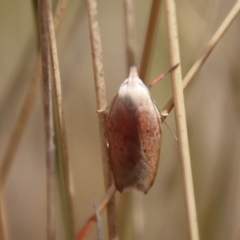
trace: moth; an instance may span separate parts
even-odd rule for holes
[[[116,187],[118,191],[122,192],[125,188],[134,188],[143,192],[146,194],[154,182],[156,175],[159,161],[162,136],[161,123],[161,115],[151,96],[148,88],[139,77],[137,71],[137,67],[131,67],[129,76],[121,85],[116,95],[111,104],[107,120],[107,136],[109,148],[110,162]]]

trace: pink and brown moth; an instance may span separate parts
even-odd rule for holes
[[[160,154],[161,140],[162,136],[161,125],[161,115],[150,94],[149,90],[138,76],[137,68],[132,66],[129,76],[122,84],[119,89],[117,94],[114,99],[110,108],[107,121],[107,135],[109,147],[110,161],[116,188],[121,192],[126,188],[132,187],[145,193],[147,193],[151,186],[152,186],[156,176]]]

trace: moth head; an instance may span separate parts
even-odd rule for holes
[[[134,111],[140,107],[150,103],[152,100],[148,89],[139,77],[137,72],[137,68],[133,66],[130,70],[130,72],[129,76],[121,85],[118,92],[118,97],[119,101],[123,103],[128,110]]]

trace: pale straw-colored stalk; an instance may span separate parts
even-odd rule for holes
[[[96,95],[97,107],[99,110],[103,110],[107,108],[106,91],[105,86],[104,71],[103,67],[102,50],[100,32],[98,21],[97,6],[97,0],[86,0],[88,16],[90,37],[92,56],[94,74],[95,90]],[[106,126],[106,112],[104,111],[98,114],[99,128],[101,146],[101,150],[103,166],[104,181],[105,185],[106,192],[111,185],[113,181],[109,163],[109,154],[107,144],[106,135],[107,131]],[[118,239],[117,232],[116,214],[116,210],[115,195],[110,200],[107,206],[108,231],[109,239],[114,240]]]
[[[182,79],[181,67],[177,67],[174,72],[173,70],[172,77],[172,84],[174,104],[175,116],[176,123],[177,129],[178,143],[179,149],[183,183],[184,188],[185,204],[187,215],[189,235],[191,240],[199,240],[199,236],[197,218],[196,208],[195,201],[193,180],[192,176],[191,163],[189,148],[186,118]],[[177,21],[176,14],[176,6],[174,0],[166,0],[166,10],[167,24],[169,47],[171,67],[180,62],[180,53],[178,35]]]
[[[40,36],[42,69],[43,95],[44,119],[45,134],[46,144],[46,148],[47,184],[47,217],[46,221],[47,231],[47,239],[52,240],[56,239],[56,190],[55,173],[56,175],[55,154],[54,132],[53,121],[53,99],[52,94],[51,71],[51,62],[49,40],[49,22],[48,22],[50,11],[50,5],[49,0],[38,0],[39,28]]]
[[[104,196],[99,203],[97,207],[98,209],[99,214],[101,214],[111,199],[115,193],[116,192],[116,188],[114,183],[112,183],[112,184],[107,191]],[[76,237],[75,240],[80,240],[84,239],[84,238],[88,232],[92,225],[96,220],[96,217],[95,210],[90,217],[87,220],[84,225],[79,232]]]
[[[149,17],[147,30],[146,33],[145,38],[142,55],[141,58],[139,70],[139,77],[144,81],[145,81],[150,62],[151,54],[153,47],[154,38],[158,22],[158,17],[160,10],[160,8],[161,0],[152,0],[151,10],[150,13]]]
[[[32,108],[35,98],[38,86],[39,81],[41,76],[41,66],[40,55],[34,69],[33,78],[31,82],[27,92],[22,106],[11,135],[9,140],[1,162],[0,171],[0,239],[7,240],[8,236],[7,232],[3,201],[3,188],[10,169],[12,165],[14,158],[16,152],[20,142]],[[61,22],[64,11],[65,11],[68,0],[59,0],[57,4],[56,10],[54,15],[54,19],[55,29],[57,31]]]
[[[183,88],[185,89],[196,75],[199,71],[207,59],[208,57],[216,46],[224,34],[233,22],[239,13],[240,11],[240,1],[238,0],[232,8],[226,17],[217,30],[208,43],[203,52],[197,61],[195,62],[186,75],[183,80]],[[170,98],[166,105],[165,106],[163,111],[161,112],[165,115],[167,115],[172,109],[174,105],[173,98]]]
[[[129,68],[136,65],[135,43],[134,34],[134,7],[133,0],[124,0],[124,12],[125,30],[126,47],[127,63],[127,71],[129,71]]]
[[[57,125],[55,129],[59,133],[55,135],[58,137],[60,155],[59,157],[62,168],[60,168],[63,173],[63,186],[64,196],[66,203],[65,210],[66,221],[65,221],[68,239],[71,240],[74,236],[74,219],[73,202],[72,185],[70,177],[70,166],[69,161],[67,139],[66,132],[64,115],[62,99],[62,95],[60,75],[59,68],[57,48],[56,43],[56,39],[54,26],[52,13],[51,9],[51,5],[49,3],[48,18],[48,30],[51,59],[52,71],[53,80],[54,100],[55,98],[54,105],[56,105],[56,115]]]
[[[1,183],[4,184],[13,160],[16,151],[21,139],[23,133],[34,102],[38,85],[41,75],[41,66],[40,57],[39,57],[33,74],[33,78],[30,84],[29,88],[27,92],[21,109],[12,133],[6,149],[5,153],[1,162],[2,162],[0,169],[0,175]],[[60,0],[58,3],[54,19],[55,25],[55,30],[57,30],[59,25],[62,18],[62,15],[66,7],[68,0]]]

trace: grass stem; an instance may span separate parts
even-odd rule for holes
[[[50,7],[50,3],[46,0],[38,0],[38,7],[39,21],[40,29],[39,27],[40,34],[41,52],[43,84],[43,97],[44,117],[44,121],[46,144],[46,148],[47,184],[47,218],[46,222],[47,228],[47,239],[52,240],[56,239],[56,213],[55,195],[56,191],[55,174],[56,169],[55,162],[55,147],[54,138],[53,115],[53,100],[52,95],[51,72],[51,61],[50,57],[49,34],[49,21]]]
[[[150,60],[154,39],[155,34],[157,26],[158,21],[158,17],[160,9],[161,0],[152,0],[151,10],[150,12],[147,30],[145,37],[144,45],[143,48],[143,52],[141,58],[140,66],[139,71],[139,75],[141,80],[145,81],[147,74],[148,69],[150,64]]]
[[[107,105],[105,85],[103,65],[102,54],[101,40],[99,27],[97,15],[97,0],[86,0],[88,12],[89,27],[92,56],[94,75],[95,88],[97,104],[97,109],[106,109]],[[106,143],[106,113],[104,112],[98,114],[99,126],[100,139],[101,143],[101,147],[103,166],[104,181],[105,185],[106,192],[113,182],[112,175],[109,164],[109,156],[108,149]],[[118,239],[117,233],[116,214],[116,208],[115,197],[113,196],[110,200],[107,206],[108,230],[109,240]]]
[[[99,203],[97,207],[98,209],[98,213],[101,214],[111,199],[114,195],[116,191],[116,188],[114,183],[112,183],[112,184],[107,191],[104,196]],[[76,240],[83,240],[86,235],[94,222],[95,220],[96,222],[96,216],[95,211],[88,219],[85,223],[84,225],[79,232],[75,239]]]
[[[12,165],[14,158],[16,152],[24,132],[30,113],[32,109],[41,75],[41,61],[39,56],[38,60],[35,67],[33,77],[27,92],[22,106],[15,125],[9,140],[1,162],[0,171],[0,228],[3,235],[0,235],[1,239],[6,240],[7,238],[7,232],[4,214],[3,209],[3,188],[7,177]],[[54,16],[55,29],[58,30],[64,11],[65,11],[68,0],[59,0],[57,4],[56,10]]]
[[[175,69],[172,74],[172,84],[174,100],[175,109],[175,116],[177,128],[178,138],[178,142],[180,154],[181,166],[182,174],[184,189],[185,203],[187,214],[189,234],[191,240],[199,240],[197,217],[195,202],[194,189],[192,175],[189,147],[187,129],[185,109],[184,100],[181,67]],[[180,63],[180,54],[178,36],[177,22],[176,15],[176,8],[174,0],[166,0],[167,26],[168,31],[169,47],[171,66]]]
[[[74,226],[73,203],[73,198],[71,190],[72,188],[70,178],[70,170],[68,152],[67,140],[64,115],[62,100],[62,95],[60,75],[59,68],[58,57],[55,32],[53,20],[52,13],[51,9],[49,9],[48,18],[49,28],[49,39],[50,49],[52,68],[53,81],[54,99],[55,97],[54,105],[56,105],[56,114],[57,126],[55,129],[60,133],[55,136],[59,138],[59,145],[60,155],[59,159],[61,162],[62,168],[58,168],[62,170],[63,181],[62,186],[63,184],[64,193],[63,197],[66,198],[63,205],[67,205],[63,208],[65,209],[66,222],[65,220],[67,235],[69,240],[73,239],[74,233]]]
[[[129,71],[129,68],[136,65],[135,45],[134,34],[134,7],[133,0],[124,0],[124,11],[125,29],[126,48],[127,62],[127,71]]]
[[[231,25],[239,13],[240,11],[240,1],[238,0],[232,8],[217,30],[208,43],[203,52],[197,61],[195,62],[186,75],[183,80],[183,88],[185,89],[196,75],[199,71],[213,50],[217,45],[220,40],[223,36],[224,34]],[[171,97],[165,106],[163,111],[161,112],[166,115],[170,113],[174,105],[173,98]]]

